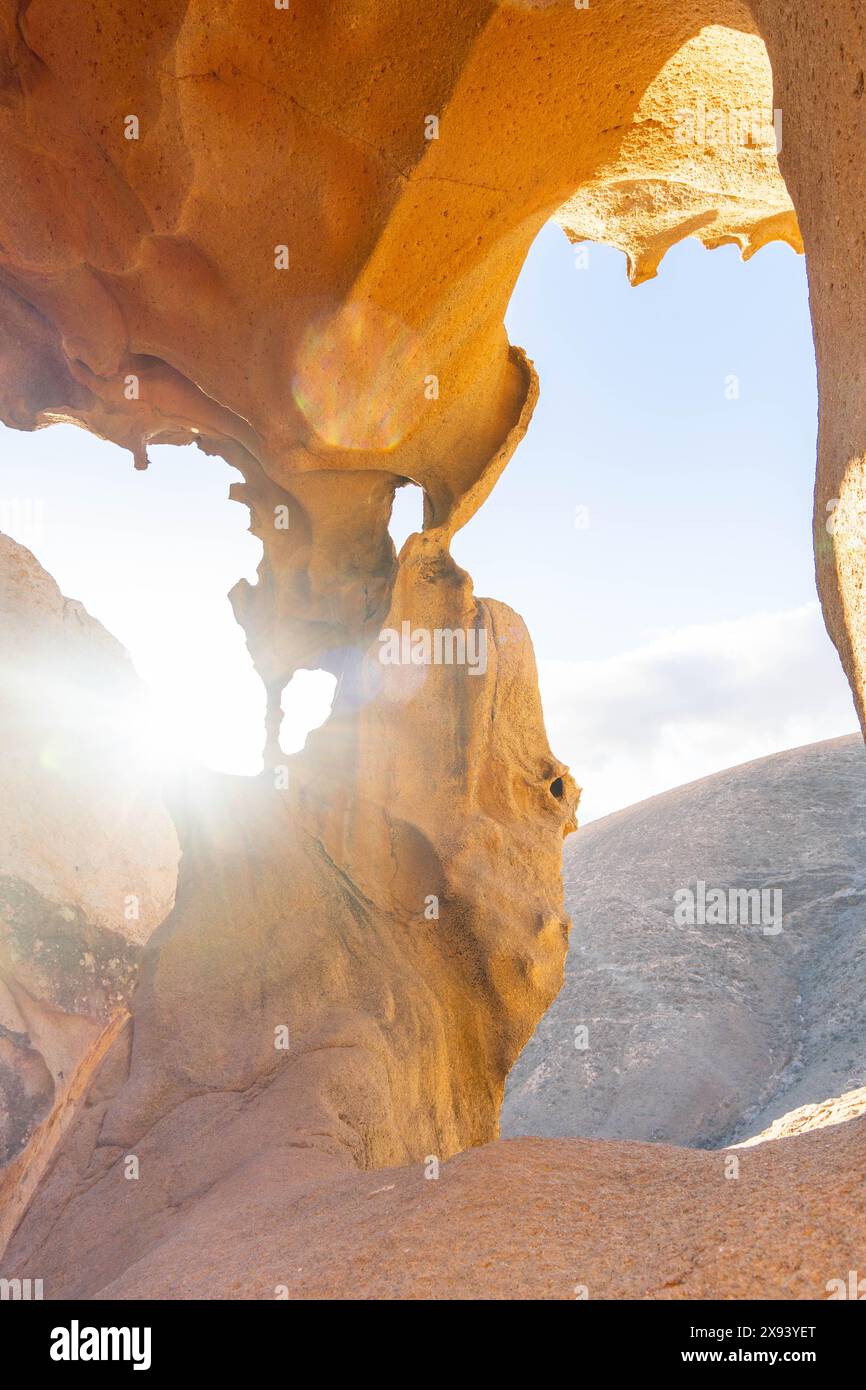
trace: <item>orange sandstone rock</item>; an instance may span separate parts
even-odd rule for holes
[[[143,945],[173,905],[178,853],[177,839],[160,794],[156,774],[141,746],[146,694],[124,650],[79,603],[68,600],[27,549],[0,534],[0,722],[4,744],[0,785],[0,1242],[2,1246],[80,1100],[83,1084],[124,1021]]]
[[[504,310],[532,238],[555,214],[575,238],[591,236],[624,248],[634,280],[652,274],[666,248],[695,234],[709,246],[735,240],[748,253],[779,236],[799,248],[797,224],[770,145],[688,135],[710,100],[771,114],[769,65],[750,8],[739,0],[294,3],[290,9],[195,0],[68,7],[61,15],[52,0],[0,2],[0,417],[26,430],[68,418],[129,448],[144,468],[148,442],[195,442],[239,467],[245,482],[234,490],[265,546],[258,584],[232,594],[239,620],[269,693],[268,768],[258,783],[209,779],[187,789],[174,805],[184,855],[176,909],[149,946],[131,1026],[111,1046],[5,1258],[10,1272],[25,1273],[38,1251],[47,1296],[101,1291],[187,1295],[204,1287],[189,1267],[213,1270],[206,1291],[269,1297],[268,1233],[306,1230],[296,1210],[329,1181],[364,1190],[356,1168],[419,1164],[495,1138],[504,1076],[561,981],[567,925],[561,908],[561,836],[573,827],[577,789],[547,749],[533,661],[522,623],[501,605],[478,599],[449,555],[450,538],[482,505],[526,428],[537,389],[531,365],[505,338]],[[851,232],[835,233],[820,207],[814,150],[787,158],[803,66],[820,72],[816,13],[798,39],[782,32],[787,4],[755,4],[783,69],[786,159],[794,193],[810,204],[801,220],[824,282]],[[329,722],[290,763],[285,788],[276,738],[280,693],[298,666],[328,668],[340,679]],[[381,629],[484,633],[486,666],[382,664]],[[700,1221],[707,1195],[704,1159],[624,1149],[610,1201],[629,1183],[687,1164],[695,1183],[675,1222]],[[417,482],[425,496],[424,530],[396,558],[386,530],[394,489]],[[840,609],[825,565],[825,602],[850,675],[858,674],[853,621],[855,579]],[[679,1266],[617,1283],[598,1273],[595,1284],[660,1295],[690,1284]],[[455,1160],[456,1172],[481,1173],[482,1190],[520,1145]],[[508,1287],[553,1296],[573,1280],[590,1284],[567,1260],[555,1279],[528,1277]],[[829,476],[862,447],[855,420],[831,440]],[[526,1250],[549,1227],[533,1218],[515,1226],[526,1269]],[[590,1146],[584,1176],[593,1184],[606,1160]],[[580,1170],[582,1152],[553,1145],[553,1156]],[[770,1266],[767,1289],[784,1291],[786,1267]],[[820,8],[839,12],[863,52],[845,0]],[[543,1186],[546,1161],[517,1180]],[[863,149],[852,123],[840,153]],[[136,1156],[140,1178],[127,1181],[123,1161]],[[704,1284],[728,1287],[712,1261]]]

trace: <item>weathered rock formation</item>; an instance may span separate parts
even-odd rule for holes
[[[144,468],[148,441],[195,442],[236,462],[247,480],[235,495],[249,505],[266,551],[257,587],[239,586],[234,603],[270,697],[272,751],[281,691],[299,664],[341,669],[346,649],[370,641],[388,609],[395,568],[385,529],[394,488],[409,478],[425,489],[427,553],[440,553],[485,499],[529,422],[535,389],[531,365],[506,342],[502,318],[520,266],[538,229],[555,212],[573,237],[601,236],[626,250],[634,279],[651,274],[667,246],[690,234],[713,246],[734,240],[748,254],[774,236],[802,245],[767,133],[750,125],[746,146],[681,119],[681,111],[741,111],[767,123],[773,104],[769,64],[741,0],[682,0],[664,7],[607,0],[579,12],[572,3],[441,4],[420,16],[414,3],[250,6],[241,0],[215,8],[205,0],[161,0],[145,12],[123,4],[59,20],[52,0],[6,0],[0,8],[5,56],[0,342],[0,414],[21,429],[69,417],[129,447]],[[291,527],[275,529],[274,507],[287,506]]]
[[[762,34],[781,73],[792,178],[813,270],[831,298],[818,330],[823,394],[835,404],[834,380],[859,324],[839,303],[858,271],[861,35],[848,0],[807,13],[768,0],[751,11],[742,0],[599,0],[587,9],[541,0],[272,6],[185,0],[59,8],[50,0],[0,0],[0,417],[21,429],[69,418],[127,447],[145,468],[148,442],[194,442],[236,464],[246,481],[235,489],[265,547],[257,585],[236,588],[233,605],[268,691],[268,772],[255,783],[213,779],[191,784],[172,807],[184,847],[176,909],[151,942],[130,1028],[108,1049],[70,1134],[6,1254],[21,1272],[36,1256],[48,1295],[117,1285],[142,1290],[149,1259],[162,1269],[153,1288],[189,1292],[195,1280],[168,1277],[182,1247],[222,1292],[248,1292],[238,1264],[239,1190],[260,1193],[257,1230],[308,1183],[337,1171],[444,1156],[495,1137],[505,1075],[561,982],[567,930],[559,874],[562,835],[573,827],[577,790],[544,739],[531,649],[520,620],[498,604],[478,599],[448,553],[451,537],[482,505],[526,428],[537,389],[531,365],[505,337],[502,315],[534,234],[554,214],[575,237],[600,237],[626,249],[633,279],[652,273],[667,246],[686,234],[752,251],[774,236],[802,245],[771,143],[690,136],[680,112],[734,104],[768,126],[773,99]],[[277,740],[280,693],[298,667],[324,667],[340,681],[331,719],[283,774]],[[481,665],[380,664],[377,634],[456,632],[487,654]],[[859,678],[855,559],[823,561],[824,604],[852,681]],[[827,486],[863,452],[862,391],[845,383],[834,432],[821,434]],[[848,45],[827,61],[840,106],[820,151],[802,130],[820,109],[823,22],[838,12]],[[425,491],[424,529],[395,555],[386,530],[394,490],[410,480]],[[844,216],[823,193],[820,170],[833,158],[852,175]]]
[[[785,136],[780,165],[796,208],[808,261],[811,311],[819,387],[819,433],[814,515],[816,573],[825,619],[851,684],[862,725],[866,726],[866,442],[866,371],[858,345],[866,332],[866,286],[861,209],[866,185],[863,115],[866,85],[866,17],[858,0],[829,0],[804,12],[795,0],[749,0],[773,68],[775,104],[785,112]]]
[[[143,689],[122,647],[78,604],[67,599],[26,549],[0,534],[0,727],[3,743],[0,807],[0,1203],[0,1245],[47,1161],[93,1068],[123,1021],[143,944],[172,907],[178,853],[176,836],[140,742],[145,706]]]
[[[839,1096],[829,1097],[818,1103],[806,1104],[778,1117],[766,1129],[733,1147],[751,1147],[769,1141],[844,1123],[862,1116],[866,1113],[866,1088],[858,1087]]]
[[[509,1077],[502,1119],[503,1134],[639,1139],[714,1148],[755,1134],[791,1112],[866,1085],[866,755],[859,734],[773,755],[671,791],[593,823],[567,842],[564,867],[566,906],[574,924],[563,988]],[[676,914],[683,890],[696,891],[698,883],[724,894],[721,910]]]
[[[528,1138],[502,1141],[463,1153],[441,1167],[438,1179],[428,1178],[421,1164],[369,1173],[330,1174],[297,1165],[292,1179],[266,1164],[179,1213],[169,1235],[97,1292],[104,1297],[423,1299],[740,1298],[827,1299],[831,1280],[847,1281],[850,1270],[861,1270],[866,1223],[862,1197],[866,1119],[738,1151],[738,1178],[725,1177],[728,1155],[653,1144]],[[71,1247],[65,1287],[75,1293],[97,1287],[83,1278]]]

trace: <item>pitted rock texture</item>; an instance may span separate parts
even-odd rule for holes
[[[574,922],[564,987],[509,1077],[502,1120],[503,1133],[649,1140],[710,1147],[748,1138],[791,1111],[866,1085],[866,752],[858,734],[766,757],[663,794],[589,825],[565,846],[566,905]],[[779,891],[780,922],[736,921],[677,924],[675,894],[700,882],[726,893],[738,889]]]
[[[235,464],[245,480],[233,490],[265,546],[257,585],[239,584],[231,597],[268,695],[267,772],[255,783],[200,781],[174,803],[184,851],[176,909],[150,943],[131,1026],[108,1047],[52,1168],[15,1233],[7,1258],[25,1266],[36,1250],[50,1291],[95,1291],[124,1278],[135,1262],[166,1256],[158,1291],[193,1286],[165,1275],[186,1241],[211,1268],[213,1217],[245,1184],[260,1192],[274,1227],[300,1175],[441,1158],[495,1137],[504,1078],[561,982],[567,932],[559,873],[562,837],[573,827],[578,788],[546,745],[531,648],[519,618],[480,598],[449,556],[450,538],[482,505],[527,427],[538,387],[530,362],[505,337],[503,313],[533,236],[555,214],[574,236],[601,236],[626,250],[633,280],[652,273],[666,247],[687,234],[752,251],[774,236],[802,246],[772,146],[678,141],[679,109],[719,98],[749,112],[773,107],[769,70],[750,8],[738,0],[600,0],[587,9],[536,0],[293,4],[290,9],[193,0],[58,7],[50,0],[0,0],[0,417],[22,429],[70,418],[130,449],[144,469],[148,442],[195,443]],[[297,668],[322,666],[339,677],[333,714],[280,780],[279,694]],[[380,666],[376,656],[379,630],[483,631],[489,660],[475,679],[465,666]],[[386,530],[394,490],[408,480],[424,489],[424,529],[395,554]],[[846,234],[811,214],[809,257],[830,266]],[[242,1293],[233,1222],[226,1267],[211,1283]],[[793,61],[813,65],[821,47],[812,11]],[[843,614],[832,630],[853,681],[858,679]],[[124,1181],[121,1158],[140,1152],[143,1180]],[[863,146],[851,123],[851,164]],[[847,322],[832,327],[850,351]]]
[[[626,250],[633,279],[652,274],[665,249],[686,234],[752,251],[774,236],[802,246],[793,211],[759,119],[748,126],[746,143],[691,138],[680,112],[723,109],[769,119],[773,104],[769,64],[746,5],[737,0],[676,0],[661,11],[651,0],[604,0],[580,11],[570,2],[440,3],[421,14],[411,1],[250,6],[245,0],[160,0],[143,11],[134,5],[76,6],[60,17],[53,0],[2,0],[0,15],[4,86],[0,218],[0,417],[21,429],[71,417],[129,448],[144,468],[148,441],[195,442],[236,464],[246,479],[236,490],[265,546],[258,586],[238,585],[234,605],[269,693],[270,752],[276,753],[280,693],[299,665],[323,665],[339,674],[348,648],[371,640],[388,608],[396,566],[385,528],[395,487],[409,478],[424,489],[427,543],[443,547],[482,504],[527,426],[536,392],[531,364],[506,339],[502,319],[521,264],[539,228],[555,213],[572,236],[601,236]],[[274,507],[288,507],[290,528],[274,528]]]
[[[142,755],[140,738],[145,692],[124,650],[80,604],[65,598],[28,550],[0,534],[0,730],[3,754],[0,806],[0,1193],[24,1177],[31,1183],[39,1164],[29,1147],[34,1143],[44,1157],[39,1129],[64,1103],[80,1066],[128,1003],[143,943],[168,913],[173,903],[178,857],[177,839],[152,768]]]
[[[796,208],[807,256],[820,407],[814,526],[816,573],[825,619],[848,676],[864,729],[866,693],[866,374],[860,351],[851,349],[866,334],[866,295],[862,209],[866,192],[863,109],[866,74],[866,16],[858,0],[828,0],[805,9],[795,0],[751,0],[751,9],[766,45],[774,75],[775,104],[785,112],[785,136],[779,164]]]
[[[467,579],[454,565],[429,567],[419,538],[417,563],[405,559],[394,601],[396,628],[405,603],[435,626],[469,616],[488,634],[488,669],[483,679],[455,666],[394,668],[397,686],[367,699],[366,681],[382,682],[379,670],[357,670],[355,713],[334,716],[293,761],[289,787],[277,790],[270,778],[193,777],[171,802],[183,849],[175,908],[147,947],[129,1028],[114,1046],[19,1237],[28,1242],[47,1218],[54,1248],[111,1225],[119,1237],[115,1258],[131,1259],[163,1232],[177,1208],[248,1163],[269,1163],[290,1173],[299,1149],[341,1164],[373,1167],[453,1152],[495,1138],[505,1077],[534,1023],[560,989],[568,925],[561,904],[562,801],[549,788],[566,771],[546,754],[531,651],[522,623],[501,605],[473,600]],[[124,1182],[121,1158],[136,1153],[149,1181]],[[407,746],[418,749],[413,782],[401,775],[395,761]],[[389,851],[384,871],[378,851],[383,840]],[[439,915],[424,915],[431,896]]]
[[[41,1267],[46,1297],[126,1299],[513,1299],[827,1299],[836,1281],[861,1268],[866,1224],[863,1196],[865,1118],[730,1154],[658,1145],[595,1140],[515,1139],[475,1148],[443,1164],[436,1179],[421,1162],[367,1173],[347,1172],[308,1152],[241,1164],[217,1186],[200,1192],[146,1239],[135,1239],[135,1262],[118,1258],[123,1236],[107,1224],[82,1228],[74,1244],[63,1226],[45,1255],[25,1263],[15,1243],[3,1264],[4,1275],[25,1277]],[[738,1178],[725,1176],[732,1156],[739,1160]]]

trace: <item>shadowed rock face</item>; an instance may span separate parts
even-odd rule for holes
[[[123,649],[80,604],[66,599],[28,550],[0,534],[0,725],[3,747],[0,801],[0,1199],[0,1245],[24,1196],[29,1196],[77,1097],[82,1069],[86,1075],[124,1018],[143,944],[173,906],[178,851],[176,837],[142,742],[146,695]]]
[[[754,1135],[790,1111],[823,1102],[866,1084],[866,1005],[863,988],[866,941],[866,756],[859,734],[774,755],[665,793],[586,827],[565,849],[566,907],[575,922],[563,989],[509,1077],[502,1122],[505,1135],[528,1134],[650,1140],[711,1147]],[[699,882],[725,893],[725,911],[690,923],[677,918],[677,894]],[[730,891],[766,892],[770,917],[762,924],[743,898],[728,912]],[[780,908],[778,923],[771,919],[774,900]]]
[[[0,0],[0,417],[21,429],[69,418],[128,448],[144,469],[148,442],[195,442],[241,469],[235,490],[265,548],[257,585],[239,584],[231,598],[268,691],[267,772],[258,783],[207,782],[185,789],[174,810],[184,850],[176,907],[149,949],[132,1025],[110,1047],[7,1257],[25,1268],[36,1249],[48,1293],[97,1291],[150,1251],[202,1241],[202,1214],[230,1208],[239,1184],[262,1183],[280,1201],[311,1175],[444,1155],[495,1136],[504,1076],[560,984],[566,944],[559,869],[562,837],[573,825],[578,789],[546,746],[530,644],[516,616],[478,598],[448,555],[451,537],[483,504],[527,426],[537,390],[532,366],[504,336],[504,309],[534,234],[555,213],[573,237],[601,237],[625,249],[634,281],[652,273],[667,246],[686,234],[752,251],[774,236],[802,245],[772,147],[678,141],[680,108],[718,103],[763,113],[773,106],[768,64],[749,9],[737,0],[602,0],[583,11],[571,3],[295,4],[287,11],[243,1],[165,0],[146,6],[99,4],[59,15],[53,0]],[[321,666],[339,677],[333,716],[283,776],[277,738],[280,693],[296,668]],[[380,663],[377,633],[411,631],[485,634],[486,667]],[[394,490],[409,479],[425,491],[424,530],[395,555],[386,530]],[[810,251],[821,260],[835,233],[814,222]],[[126,1181],[123,1158],[140,1158],[140,1180]],[[230,1248],[219,1287],[232,1289]],[[795,50],[809,64],[820,44]]]
[[[6,1253],[9,1269],[38,1259],[47,1291],[93,1293],[166,1239],[198,1239],[180,1214],[206,1193],[229,1204],[238,1181],[255,1185],[270,1171],[288,1201],[299,1183],[356,1165],[365,1168],[448,1154],[495,1137],[505,1077],[533,1024],[560,987],[567,932],[559,881],[563,812],[549,785],[565,772],[546,752],[528,641],[519,620],[498,604],[474,605],[465,575],[430,567],[420,538],[402,568],[391,617],[399,629],[404,602],[438,625],[445,595],[452,621],[471,612],[488,634],[489,664],[484,680],[456,667],[430,667],[409,700],[398,683],[418,680],[419,668],[397,669],[398,687],[366,700],[368,681],[383,679],[379,668],[356,672],[357,713],[316,736],[294,765],[288,791],[276,790],[270,779],[209,779],[187,785],[172,806],[183,849],[176,908],[148,947],[131,1025],[110,1050],[81,1109],[79,1121]],[[414,769],[394,765],[415,740],[420,751]],[[125,1178],[129,1155],[139,1160],[139,1180]],[[439,901],[439,918],[424,917],[427,897]],[[376,858],[383,839],[389,847],[386,865]]]

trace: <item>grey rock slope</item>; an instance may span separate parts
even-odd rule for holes
[[[508,1081],[502,1120],[503,1135],[578,1136],[667,1141],[689,1146],[716,1147],[754,1136],[789,1111],[866,1085],[866,751],[858,734],[762,758],[653,798],[588,826],[566,843],[564,872],[567,904],[574,923],[564,988],[523,1052]],[[781,890],[781,931],[770,922],[711,922],[677,925],[674,895],[682,889],[698,891],[698,881],[727,895],[723,916],[729,916],[728,890]],[[736,916],[748,917],[741,898]]]

